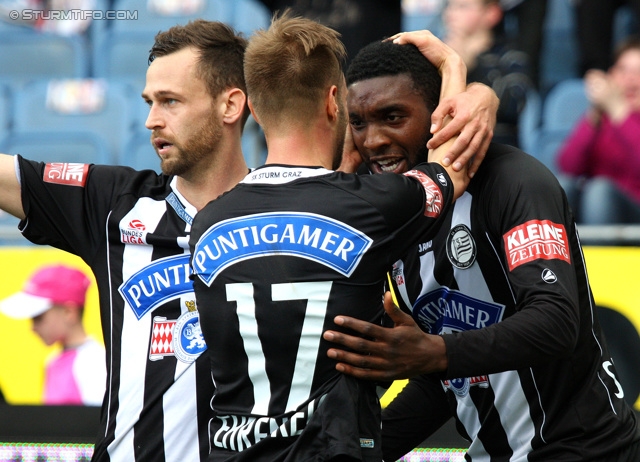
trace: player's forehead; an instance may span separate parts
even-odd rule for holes
[[[198,76],[197,65],[199,56],[197,51],[190,46],[179,51],[155,58],[150,64],[147,70],[145,87],[143,91],[143,96],[152,96],[156,94],[172,92],[178,94],[187,94],[191,92],[199,92],[206,89],[205,82]]]
[[[388,107],[400,107],[414,108],[420,105],[424,105],[424,101],[420,94],[416,90],[412,79],[409,74],[397,74],[371,78],[358,81],[351,84],[348,88],[348,92],[347,96],[349,112],[359,113],[366,112],[373,112],[383,110]]]

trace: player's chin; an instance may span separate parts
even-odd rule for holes
[[[180,164],[170,157],[166,157],[160,156],[160,167],[162,172],[167,175],[181,175],[184,170]]]

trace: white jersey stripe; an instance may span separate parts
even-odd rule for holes
[[[515,462],[527,461],[527,454],[532,451],[531,442],[535,435],[535,429],[531,418],[529,405],[520,383],[518,371],[509,371],[498,374],[493,374],[488,377],[496,397],[494,404],[500,416],[500,420],[507,437],[510,447],[516,449],[510,461]]]
[[[464,427],[466,432],[472,440],[472,442],[467,452],[471,456],[474,462],[485,460],[489,462],[489,458],[484,459],[479,456],[487,453],[482,443],[477,437],[477,435],[481,427],[481,425],[478,419],[477,410],[469,394],[465,396],[463,397],[457,397],[457,414],[460,421]]]
[[[117,414],[114,441],[108,448],[110,456],[113,460],[125,460],[135,453],[134,448],[134,433],[131,428],[138,421],[140,413],[144,406],[144,393],[145,373],[148,356],[127,354],[126,352],[138,352],[148,350],[148,342],[153,313],[146,313],[139,321],[130,306],[125,302],[121,340],[121,371],[127,372],[120,374],[120,385],[118,399],[119,404]],[[140,198],[136,205],[121,221],[121,228],[125,228],[133,216],[141,220],[149,231],[154,230],[166,212],[166,205],[164,201],[157,201],[150,198]],[[149,264],[153,258],[153,247],[144,245],[129,244],[124,247],[122,275],[125,282],[135,273]]]
[[[198,429],[196,419],[187,420],[171,419],[165,419],[164,428],[165,462],[172,462],[195,461],[199,460]],[[170,415],[175,406],[175,402],[180,402],[183,407],[183,411],[188,415],[197,415],[197,396],[195,387],[196,377],[194,363],[188,364],[178,360],[176,371],[176,380],[174,384],[165,394],[163,404],[165,415]]]
[[[482,274],[479,264],[476,262],[468,268],[462,269],[454,267],[454,276],[459,288],[462,293],[474,294],[474,298],[486,301],[493,301],[490,291]],[[466,191],[456,202],[454,205],[452,223],[459,224],[464,224],[471,230],[471,212],[472,196]]]

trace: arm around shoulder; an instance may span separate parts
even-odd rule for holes
[[[16,166],[16,160],[14,156],[4,154],[0,154],[0,209],[21,219],[25,219],[25,214],[23,209],[21,195],[21,188],[18,179],[18,172]]]

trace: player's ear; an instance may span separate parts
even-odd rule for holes
[[[232,124],[238,121],[242,117],[247,99],[245,94],[240,88],[233,88],[228,90],[225,94],[226,97],[224,101],[223,116],[223,120],[225,123]]]
[[[325,106],[327,115],[330,120],[337,120],[340,108],[338,97],[339,99],[339,94],[337,86],[332,85],[326,93],[325,98]]]

